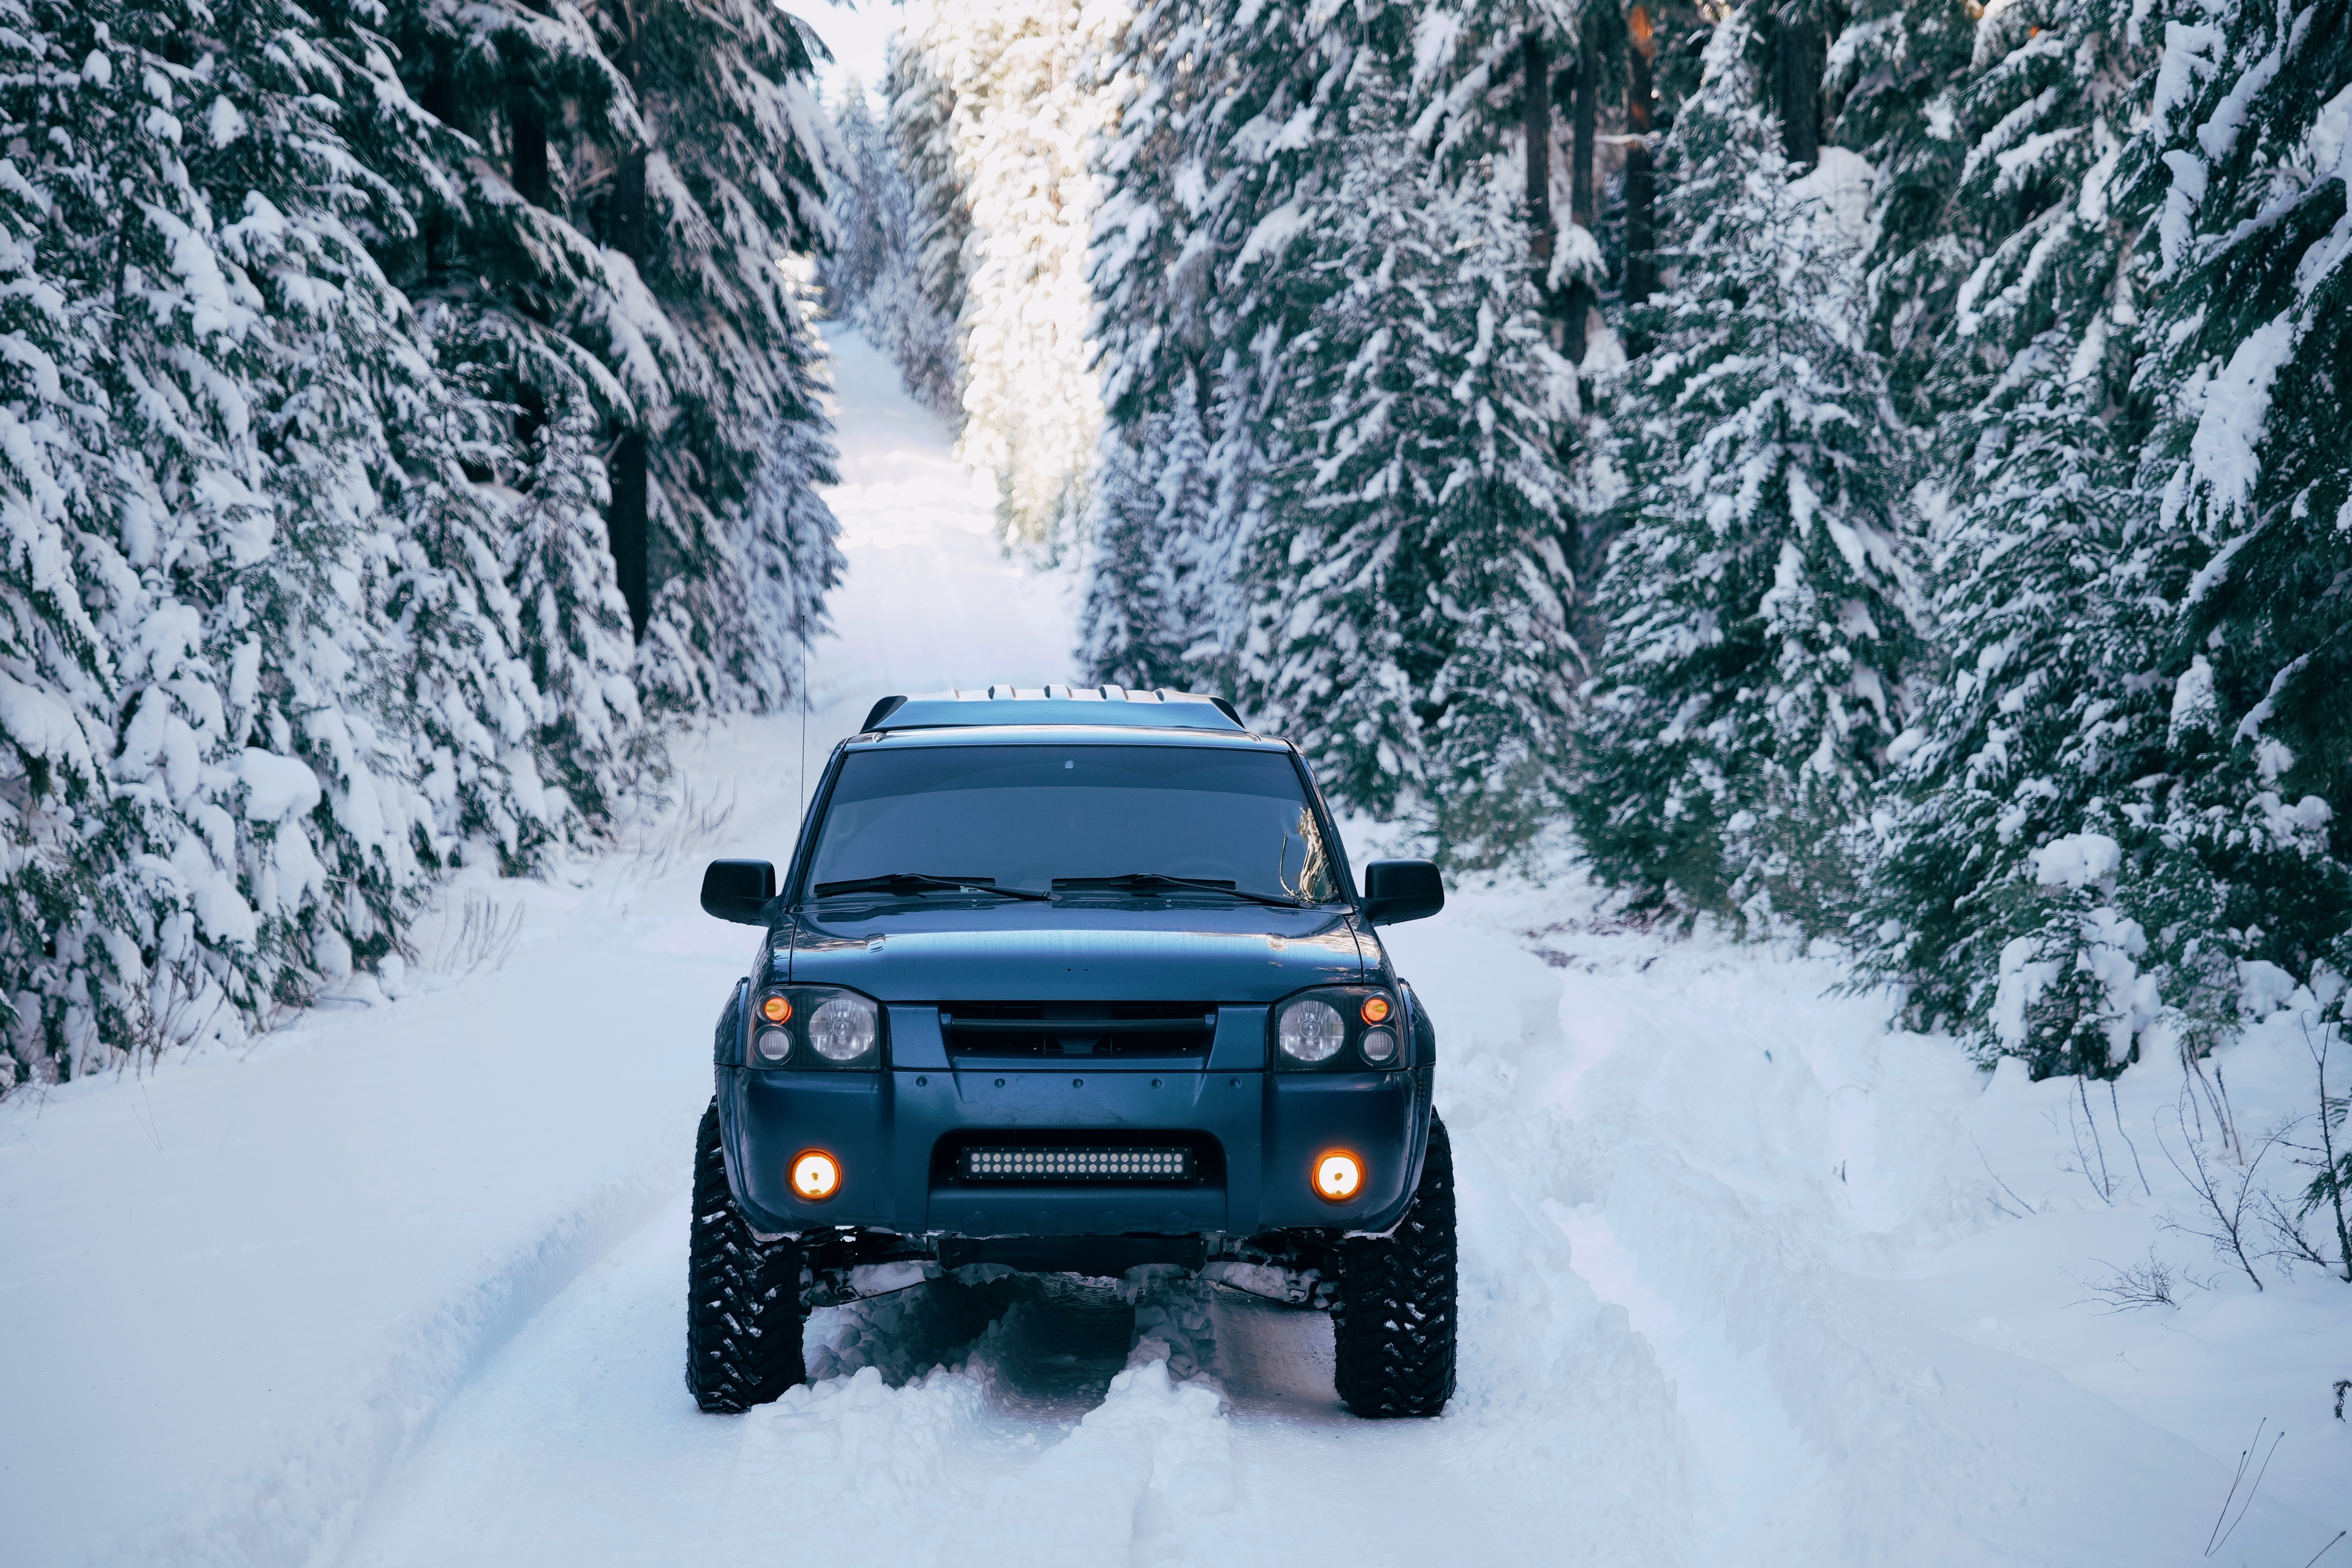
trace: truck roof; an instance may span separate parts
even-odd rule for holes
[[[1220,697],[1170,689],[1133,690],[1112,685],[1093,688],[1055,685],[1028,689],[1006,685],[882,698],[869,712],[862,730],[869,733],[892,733],[905,731],[1040,726],[1205,731],[1236,736],[1247,732],[1232,703]]]

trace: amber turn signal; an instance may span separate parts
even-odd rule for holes
[[[1388,1021],[1393,1011],[1392,1004],[1386,996],[1375,994],[1365,998],[1360,1006],[1360,1016],[1365,1023],[1377,1025]]]
[[[1356,1195],[1363,1183],[1361,1163],[1355,1155],[1344,1151],[1329,1151],[1319,1156],[1315,1165],[1314,1184],[1318,1195],[1328,1203],[1343,1203]]]
[[[839,1188],[841,1177],[838,1164],[831,1155],[820,1150],[808,1150],[795,1156],[791,1168],[791,1181],[796,1196],[805,1202],[821,1202],[832,1196]]]
[[[761,1005],[761,1014],[769,1023],[781,1025],[788,1022],[793,1016],[793,1007],[790,999],[781,994],[766,996]]]

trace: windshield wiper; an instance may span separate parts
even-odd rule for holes
[[[864,892],[882,892],[903,895],[941,891],[991,894],[1001,898],[1048,901],[1051,894],[1022,889],[996,887],[992,878],[957,878],[919,873],[895,873],[861,879],[819,883],[813,890],[818,899]]]
[[[1054,891],[1108,891],[1145,892],[1160,889],[1182,889],[1218,893],[1271,906],[1292,909],[1302,907],[1300,900],[1263,894],[1237,888],[1232,880],[1175,877],[1151,872],[1136,872],[1108,877],[1077,878],[1056,878],[1050,882]]]

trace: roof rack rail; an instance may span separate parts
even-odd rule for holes
[[[862,731],[875,732],[920,728],[1072,724],[1244,731],[1246,728],[1234,706],[1223,697],[1170,689],[1135,690],[1114,685],[1097,687],[993,685],[980,689],[951,689],[938,693],[885,696],[870,709]]]

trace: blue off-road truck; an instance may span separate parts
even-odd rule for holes
[[[1455,1220],[1449,1142],[1431,1104],[1436,1037],[1375,928],[1436,913],[1444,899],[1436,867],[1423,860],[1373,861],[1356,882],[1307,765],[1289,743],[1249,731],[1223,700],[1164,690],[1001,688],[883,700],[828,761],[783,880],[768,861],[719,860],[705,873],[703,909],[763,931],[753,967],[730,997],[715,1032],[716,1094],[698,1135],[690,1264],[688,1384],[705,1411],[740,1412],[802,1381],[805,1312],[982,1265],[1113,1279],[1142,1266],[1174,1266],[1334,1317],[1337,1393],[1361,1416],[1434,1415],[1454,1390],[1456,1329]]]

